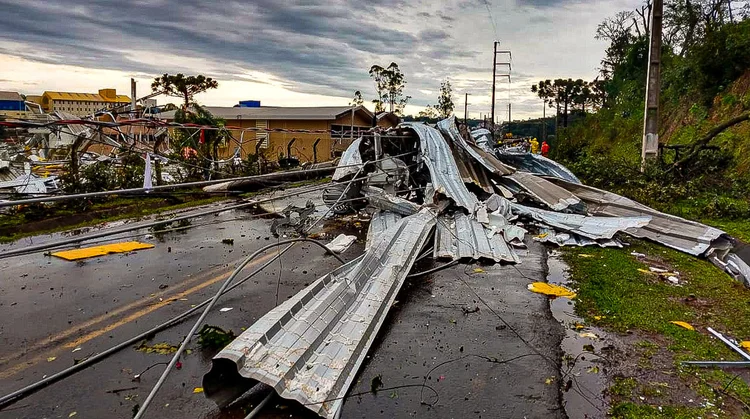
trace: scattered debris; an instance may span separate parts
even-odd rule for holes
[[[225,307],[218,310],[221,312],[227,312],[232,310],[234,308],[230,307]]]
[[[371,383],[371,392],[373,393],[377,393],[378,389],[382,387],[383,386],[382,375],[380,374],[372,378]]]
[[[357,237],[352,235],[340,234],[331,241],[327,246],[332,252],[339,254],[344,252],[356,241]]]
[[[234,340],[237,336],[230,330],[226,331],[219,327],[208,325],[204,325],[198,333],[199,338],[198,343],[202,348],[211,349],[216,349],[223,348]]]
[[[693,326],[686,322],[680,321],[672,321],[669,323],[671,323],[684,328],[688,330],[694,331],[695,330]]]
[[[148,346],[145,341],[138,345],[135,349],[140,352],[147,353],[154,353],[162,355],[168,355],[173,353],[177,351],[178,347],[174,345],[169,344],[165,342],[156,344]]]
[[[50,357],[48,357],[47,360],[47,362],[52,362],[56,360],[56,357],[54,356]]]
[[[204,391],[203,387],[195,387],[193,391],[193,394],[203,393]]]
[[[225,238],[221,240],[222,244],[230,245],[234,245],[234,239],[232,238]]]
[[[116,253],[124,253],[138,250],[154,248],[154,244],[143,243],[132,241],[90,247],[63,251],[52,253],[52,255],[69,261],[74,261]]]
[[[543,294],[554,297],[563,297],[567,298],[572,299],[576,297],[576,293],[569,289],[565,287],[558,285],[554,285],[543,282],[534,282],[526,287],[531,291],[537,293]]]

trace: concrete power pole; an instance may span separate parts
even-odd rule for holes
[[[136,116],[136,82],[133,77],[132,79],[131,77],[131,101],[130,118],[135,120]]]
[[[642,151],[642,161],[641,170],[645,170],[646,160],[658,157],[659,151],[658,126],[659,120],[660,84],[660,69],[662,38],[663,0],[653,0],[652,18],[650,28],[650,45],[648,62],[646,92],[645,101],[644,124]]]
[[[464,124],[467,125],[468,117],[468,93],[465,93],[465,105],[464,120]]]
[[[496,82],[497,60],[497,49],[499,42],[495,41],[493,45],[493,72],[492,79],[491,110],[491,122],[494,130],[495,114],[495,106]]]

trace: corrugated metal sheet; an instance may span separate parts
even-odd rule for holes
[[[535,174],[546,175],[556,177],[574,183],[580,184],[580,181],[569,169],[553,160],[547,158],[541,155],[524,152],[517,152],[498,149],[497,154],[498,159],[505,163],[510,165],[521,171],[527,172]]]
[[[446,215],[441,215],[438,219],[435,236],[434,257],[445,259],[468,259],[477,260],[481,259],[492,260],[496,262],[512,262],[516,263],[520,261],[517,255],[508,245],[501,234],[490,235],[490,231],[481,224],[462,213],[456,213],[453,217]]]
[[[567,190],[556,185],[545,179],[529,173],[521,172],[517,172],[502,179],[509,180],[516,184],[536,200],[541,203],[556,211],[581,213],[585,213],[585,207],[579,198]]]
[[[557,232],[553,229],[545,228],[539,228],[539,235],[533,237],[535,241],[551,243],[560,246],[575,246],[580,247],[589,246],[612,247],[622,248],[622,244],[618,240],[612,239],[606,239],[594,240],[574,234],[561,232]]]
[[[386,231],[355,263],[348,264],[317,280],[311,285],[264,316],[244,332],[213,359],[212,369],[203,379],[204,394],[223,406],[231,402],[257,382],[262,382],[273,387],[281,397],[298,401],[324,418],[333,418],[343,403],[343,399],[354,378],[407,275],[434,226],[436,216],[426,208],[419,213],[405,218],[395,227]]]
[[[616,233],[634,228],[641,228],[647,226],[653,218],[649,216],[617,217],[605,217],[587,216],[575,214],[567,214],[543,210],[512,203],[513,213],[530,218],[547,226],[594,240],[603,239],[612,239]]]
[[[407,122],[399,126],[411,129],[420,137],[421,156],[430,172],[433,185],[436,192],[451,198],[459,205],[473,213],[478,203],[477,197],[469,191],[461,180],[461,176],[450,148],[441,134],[438,130],[421,123]]]
[[[455,117],[439,121],[437,125],[441,132],[455,144],[491,173],[499,175],[508,175],[514,173],[516,170],[508,166],[499,161],[496,157],[474,145],[468,144],[460,133],[456,124]]]
[[[366,242],[365,249],[368,249],[376,239],[382,235],[385,231],[399,223],[403,217],[401,215],[388,211],[378,211],[373,214],[369,225]]]
[[[336,181],[343,179],[348,176],[357,174],[356,173],[360,170],[363,163],[359,149],[362,138],[360,138],[352,142],[342,155],[337,167],[331,180]]]
[[[493,152],[494,139],[492,133],[487,129],[482,128],[471,131],[471,135],[478,147],[485,151],[489,153]]]
[[[643,228],[629,228],[625,232],[636,237],[648,239],[696,256],[704,255],[714,242],[721,238],[726,239],[726,233],[718,229],[703,224],[660,212],[622,196],[585,185],[574,184],[557,179],[551,178],[549,179],[577,196],[586,202],[589,214],[616,217],[649,216],[653,219]]]
[[[364,192],[370,204],[374,207],[379,209],[396,213],[405,216],[413,215],[419,211],[421,207],[418,205],[412,202],[394,195],[387,194],[381,189],[374,187],[367,187]]]

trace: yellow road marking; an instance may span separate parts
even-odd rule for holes
[[[0,372],[0,379],[5,379],[14,375],[40,362],[45,360],[50,356],[58,354],[63,349],[69,349],[77,347],[118,327],[138,319],[150,313],[171,303],[172,300],[179,299],[201,290],[220,281],[228,276],[231,272],[226,272],[192,287],[158,303],[148,306],[125,317],[113,323],[93,331],[70,342],[64,344],[32,359],[21,363]],[[249,267],[263,263],[276,255],[274,252],[261,257],[246,266]],[[69,336],[71,330],[78,331],[84,327],[76,326],[60,334]],[[90,321],[85,323],[92,324],[100,323],[102,319],[97,321]],[[117,310],[120,314],[128,309],[122,308]],[[110,315],[100,316],[101,317],[113,317],[114,312],[110,312]],[[135,306],[139,304],[133,303],[125,307]],[[145,303],[141,300],[140,304]]]

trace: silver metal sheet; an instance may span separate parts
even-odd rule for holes
[[[738,280],[747,286],[750,285],[750,265],[749,265],[735,253],[729,253],[725,259],[727,265],[731,274]]]
[[[365,248],[366,251],[377,238],[381,236],[385,231],[399,223],[403,217],[401,215],[388,211],[378,211],[373,214],[369,224]]]
[[[543,210],[512,203],[513,213],[519,215],[528,217],[546,226],[552,227],[557,230],[575,234],[584,237],[595,240],[604,239],[612,239],[615,234],[619,232],[634,228],[641,228],[647,226],[653,218],[649,216],[627,217],[605,217],[587,216],[575,214],[567,214]]]
[[[353,141],[344,152],[332,177],[332,181],[337,181],[356,174],[360,170],[363,163],[359,149],[362,138]]]
[[[482,128],[471,131],[471,135],[478,147],[485,151],[489,153],[493,152],[494,139],[492,133],[487,129]]]
[[[539,202],[545,205],[555,211],[559,211],[581,213],[585,213],[585,208],[580,199],[570,192],[541,177],[529,173],[521,172],[517,172],[502,179],[508,179],[517,185]]]
[[[615,217],[648,216],[652,218],[646,227],[638,228],[629,228],[625,232],[636,237],[648,239],[680,251],[696,256],[704,255],[714,241],[726,236],[725,232],[703,224],[660,212],[622,196],[585,185],[574,184],[557,179],[549,179],[582,199],[587,205],[589,214]]]
[[[430,172],[435,192],[446,196],[454,200],[458,205],[467,209],[473,214],[479,201],[475,195],[468,190],[463,182],[450,148],[439,131],[422,123],[408,122],[399,126],[411,129],[420,137],[421,157]]]
[[[407,200],[393,195],[387,194],[381,189],[369,186],[365,189],[364,193],[370,205],[381,210],[393,212],[405,216],[413,215],[419,211],[421,207],[413,202]]]
[[[464,259],[478,260],[482,259],[491,260],[497,262],[511,262],[516,263],[520,261],[515,252],[510,248],[501,234],[493,234],[480,223],[461,213],[456,213],[453,217],[446,215],[440,215],[436,228],[434,251],[434,258],[457,260]]]
[[[574,183],[581,184],[580,180],[565,166],[555,161],[538,154],[529,153],[524,151],[517,151],[498,149],[496,154],[499,160],[521,171],[535,174],[552,176]]]
[[[281,397],[297,401],[323,417],[331,419],[336,415],[353,380],[406,277],[435,224],[436,215],[425,208],[420,213],[405,218],[396,226],[386,231],[355,263],[346,265],[321,278],[264,316],[244,332],[214,358],[212,368],[203,381],[206,396],[223,406],[242,394],[258,381],[272,386]]]
[[[496,157],[474,145],[467,143],[459,131],[454,117],[438,121],[437,125],[441,132],[457,146],[479,163],[487,170],[491,173],[499,175],[508,175],[514,173],[516,170],[508,166],[499,161]]]
[[[613,239],[606,239],[594,240],[574,234],[562,232],[557,232],[553,229],[547,228],[539,228],[539,235],[533,237],[535,241],[550,243],[560,246],[575,246],[580,247],[589,246],[612,247],[623,248],[622,244],[617,240]]]

